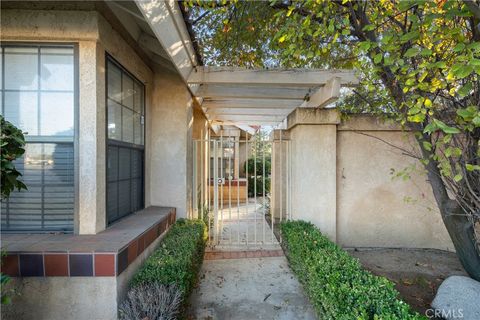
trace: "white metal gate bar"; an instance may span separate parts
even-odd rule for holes
[[[290,151],[289,141],[283,140],[281,134],[279,140],[266,140],[260,136],[246,134],[243,140],[238,136],[231,135],[228,130],[214,137],[208,133],[205,139],[193,140],[192,217],[203,219],[209,227],[209,244],[213,246],[220,245],[254,247],[278,243],[274,233],[275,223],[291,218],[290,195],[291,171],[289,167],[290,163]],[[266,161],[268,150],[270,150],[270,161]],[[275,173],[275,186],[272,182],[272,178]],[[242,154],[246,157],[242,162]],[[270,202],[274,199],[275,203]]]

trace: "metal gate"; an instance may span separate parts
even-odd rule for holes
[[[213,247],[218,246],[260,248],[278,244],[276,225],[283,220],[291,218],[290,197],[290,189],[291,173],[289,169],[290,153],[290,145],[288,140],[274,140],[272,134],[267,134],[263,131],[254,135],[236,131],[236,135],[221,131],[218,137],[208,134],[205,140],[193,140],[193,159],[192,200],[191,217],[203,219],[207,225],[209,232],[209,245]]]

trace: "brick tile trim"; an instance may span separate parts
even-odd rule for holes
[[[117,252],[109,252],[97,251],[90,252],[72,251],[18,252],[9,254],[3,259],[2,272],[12,277],[25,277],[80,276],[104,277],[119,276],[147,247],[168,230],[176,220],[176,213],[173,209],[169,214],[165,216],[159,221],[132,240],[125,246]],[[60,267],[53,264],[58,263],[59,259],[64,257],[66,265]]]

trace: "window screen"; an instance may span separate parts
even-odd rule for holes
[[[107,125],[108,135],[107,158],[107,220],[109,224],[144,207],[144,132],[144,86],[111,58],[107,55]]]
[[[0,99],[2,115],[9,121],[26,132],[26,141],[25,154],[14,162],[17,168],[23,175],[22,179],[29,189],[18,192],[13,192],[8,200],[2,202],[2,210],[1,219],[2,231],[62,231],[71,232],[73,228],[74,204],[74,141],[75,79],[73,46],[41,45],[18,45],[2,44],[1,49],[1,85]]]

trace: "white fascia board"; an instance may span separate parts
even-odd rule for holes
[[[195,52],[180,9],[177,1],[171,0],[134,0],[137,6],[157,38],[164,50],[174,64],[177,70],[186,83],[188,78],[198,63],[196,60]]]

